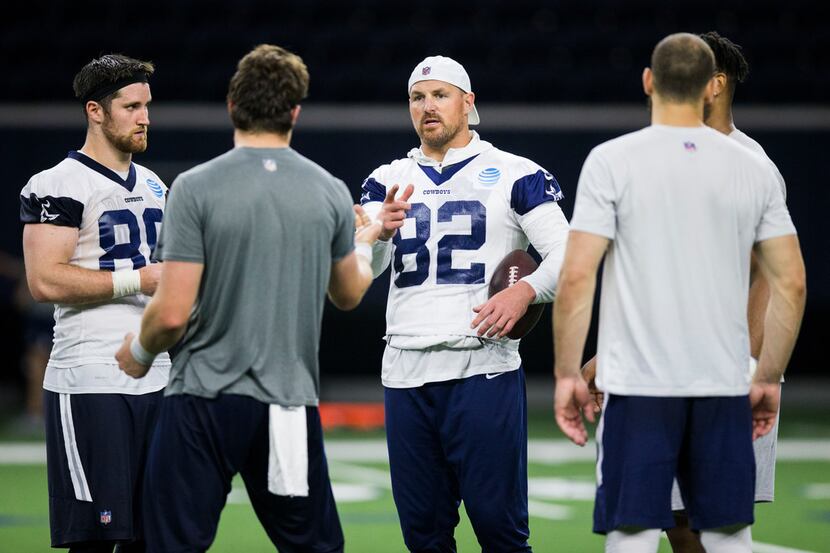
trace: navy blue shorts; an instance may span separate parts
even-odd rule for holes
[[[147,452],[156,421],[162,397],[162,391],[142,395],[110,394],[62,394],[44,391],[51,542],[53,547],[65,547],[73,543],[92,541],[132,541],[141,539],[143,532],[141,513],[143,476]]]
[[[674,527],[671,505],[672,480],[677,477],[692,529],[697,530],[753,523],[755,476],[751,414],[748,396],[730,397],[653,397],[609,395],[597,432],[598,452],[598,483],[594,514],[594,531],[603,534],[624,526],[667,529]]]
[[[483,553],[529,552],[527,481],[527,427],[525,383],[523,369],[518,369],[490,378],[484,375],[404,389],[385,388],[386,425],[393,495],[398,512],[405,544],[412,552],[455,552],[454,529],[459,521],[458,509],[462,499]]]
[[[220,517],[235,474],[241,474],[254,509],[268,536],[281,553],[334,553],[343,551],[343,536],[330,484],[318,409],[307,406],[308,473],[309,497],[287,497],[271,494],[268,490],[269,424],[269,405],[243,395],[221,395],[212,400],[184,394],[164,397],[156,433],[151,445],[146,475],[144,512],[147,523],[146,536],[148,553],[193,553],[206,551],[214,539]]]

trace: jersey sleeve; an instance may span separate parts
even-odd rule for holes
[[[20,193],[20,221],[25,224],[35,224],[42,223],[77,228],[81,227],[84,208],[84,199],[72,196],[70,183],[64,182],[54,174],[42,173],[32,177]]]
[[[608,238],[613,240],[616,232],[617,195],[612,174],[609,167],[608,161],[594,149],[589,155],[584,164],[579,178],[573,216],[571,222],[571,229],[590,233]]]
[[[756,229],[756,242],[787,235],[796,234],[796,230],[790,216],[778,178],[770,168],[767,172],[767,181],[765,205]]]
[[[336,223],[334,234],[332,238],[331,255],[333,261],[341,259],[350,253],[354,248],[354,235],[355,231],[354,220],[354,213],[352,209],[352,198],[347,187],[343,181],[335,179],[335,186],[337,190],[335,210]]]
[[[567,219],[557,203],[546,203],[526,215],[520,217],[519,223],[530,242],[542,257],[542,262],[534,272],[521,279],[530,285],[536,293],[533,303],[548,303],[554,300],[559,275],[564,258],[569,229]]]
[[[204,263],[204,246],[203,219],[201,211],[201,204],[195,189],[195,183],[189,182],[180,176],[174,182],[169,194],[159,238],[155,254],[156,258],[165,261],[180,261]]]
[[[383,202],[386,195],[386,189],[385,185],[378,181],[377,171],[365,179],[361,187],[361,193],[360,204],[365,205],[372,202]]]
[[[547,202],[558,202],[564,197],[559,184],[553,175],[542,168],[534,166],[536,170],[521,177],[513,182],[510,194],[510,207],[517,215],[522,216],[528,213],[536,207]]]
[[[387,192],[385,184],[383,184],[380,173],[380,169],[376,169],[361,185],[361,195],[360,202],[368,216],[373,219],[377,218],[380,211]],[[377,240],[373,246],[373,258],[371,263],[373,274],[375,278],[382,274],[390,263],[393,245],[391,239],[387,241]]]

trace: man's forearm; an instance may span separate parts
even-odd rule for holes
[[[142,347],[152,354],[157,354],[168,350],[180,340],[186,329],[187,321],[175,320],[165,317],[163,311],[164,307],[158,297],[154,297],[148,305],[143,316],[139,340]]]
[[[570,276],[562,273],[559,284],[559,293],[553,309],[554,342],[555,354],[555,376],[559,378],[579,375],[581,360],[590,323],[592,306],[596,283],[596,276],[581,275],[577,276]]]
[[[756,258],[753,253],[751,264],[750,279],[750,283],[747,312],[751,354],[755,359],[759,358],[763,341],[765,319],[770,299],[770,292],[768,283],[761,271]]]
[[[798,285],[792,286],[772,285],[769,306],[766,313],[764,329],[764,337],[757,370],[755,380],[764,383],[778,383],[783,374],[789,361],[797,337],[799,332],[806,299],[806,291],[803,286]]]
[[[111,271],[93,270],[83,268],[67,263],[59,263],[48,268],[39,270],[37,276],[30,275],[28,280],[31,293],[37,301],[62,304],[85,304],[111,300],[113,296],[113,279]]]

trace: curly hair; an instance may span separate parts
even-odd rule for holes
[[[716,63],[717,71],[726,74],[730,92],[733,93],[738,83],[743,83],[746,79],[749,73],[749,65],[743,54],[741,46],[720,35],[715,30],[699,35],[709,46],[712,50],[714,54]]]
[[[230,107],[230,115],[235,128],[247,132],[271,132],[285,135],[292,129],[291,112],[307,95],[309,82],[308,70],[302,59],[294,53],[275,45],[262,44],[255,48],[239,61],[236,73],[231,78],[227,97]]]

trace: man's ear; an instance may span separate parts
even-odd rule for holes
[[[471,112],[474,105],[475,98],[475,94],[473,92],[469,92],[465,94],[465,114],[469,114]]]
[[[718,96],[726,92],[727,92],[728,78],[726,74],[722,72],[717,72],[713,77],[713,96],[717,97]]]
[[[646,95],[650,97],[653,93],[653,73],[649,67],[645,67],[643,71],[642,76],[642,81],[643,89]]]
[[[93,122],[97,124],[102,124],[106,116],[106,112],[101,104],[95,101],[90,100],[86,102],[85,109],[88,121]]]

